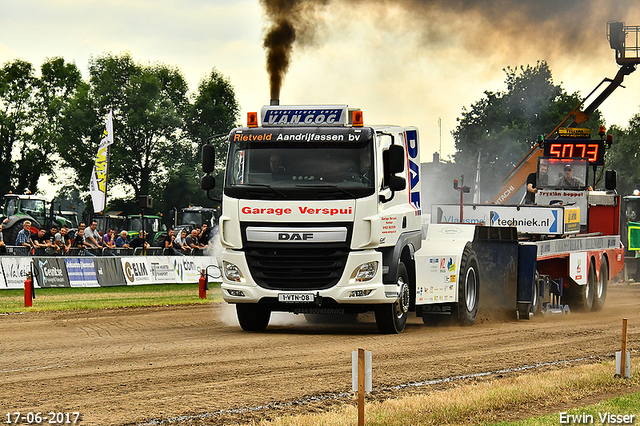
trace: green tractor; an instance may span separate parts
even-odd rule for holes
[[[167,235],[167,227],[162,221],[161,216],[155,215],[128,215],[128,227],[127,231],[131,239],[132,239],[138,236],[141,230],[144,230],[148,234],[147,241],[153,247],[161,247],[163,241]]]
[[[640,190],[634,190],[633,195],[629,195],[622,197],[620,233],[621,240],[625,248],[624,253],[624,266],[627,276],[635,281],[640,281]]]
[[[167,235],[167,228],[162,222],[161,216],[155,215],[125,215],[120,212],[107,212],[107,213],[94,215],[93,217],[98,223],[98,230],[102,233],[107,232],[111,227],[115,230],[116,236],[123,230],[127,231],[130,239],[136,238],[143,228],[147,232],[148,236],[147,240],[152,247],[160,247],[164,239]]]
[[[4,195],[3,213],[1,219],[3,227],[3,235],[7,245],[14,245],[18,233],[23,227],[25,221],[31,221],[31,233],[37,233],[40,228],[49,226],[55,223],[58,227],[65,225],[70,228],[74,228],[74,223],[62,214],[56,214],[54,207],[54,202],[47,202],[45,198],[41,196],[9,194]]]

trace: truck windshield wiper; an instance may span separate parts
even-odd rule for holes
[[[279,195],[283,197],[284,198],[288,198],[286,194],[274,188],[267,184],[259,183],[246,183],[241,185],[244,185],[242,186],[261,187],[266,188],[273,192],[274,193]]]
[[[324,184],[316,185],[318,184],[297,184],[294,186],[299,187],[320,188],[325,188],[334,189],[348,195],[353,198],[357,198],[354,194],[336,185]]]

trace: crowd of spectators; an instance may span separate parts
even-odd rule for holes
[[[153,247],[148,240],[149,234],[142,230],[131,241],[127,231],[123,230],[116,236],[115,228],[111,228],[102,234],[97,228],[99,222],[92,220],[88,228],[84,222],[80,223],[74,234],[69,233],[69,227],[52,224],[48,230],[41,228],[36,232],[32,232],[32,223],[28,220],[23,223],[23,227],[17,234],[13,247],[18,249],[15,253],[28,253],[36,255],[77,255],[147,254],[151,249],[166,255],[202,255],[211,238],[211,231],[206,223],[192,230],[190,234],[183,228],[178,236],[173,229],[169,230],[167,235],[160,243],[160,247]],[[4,237],[2,225],[0,223],[0,255],[8,252],[7,248],[13,246]]]

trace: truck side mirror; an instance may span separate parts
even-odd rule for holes
[[[395,176],[391,175],[393,176],[390,176],[389,185],[389,189],[391,189],[391,191],[401,191],[405,189],[406,187],[406,181],[404,178]]]
[[[201,180],[201,189],[208,191],[213,190],[215,187],[215,179],[213,176],[206,174],[208,175],[203,176]]]
[[[215,165],[215,149],[213,145],[209,144],[205,144],[202,148],[202,171],[206,173],[210,173],[214,171]]]
[[[404,172],[404,167],[405,161],[404,148],[399,145],[391,145],[388,149],[389,170],[392,175],[397,173]]]

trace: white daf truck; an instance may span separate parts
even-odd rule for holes
[[[421,218],[419,141],[417,128],[392,126],[365,126],[360,110],[350,110],[346,105],[306,106],[276,106],[263,107],[259,127],[256,113],[248,113],[248,126],[232,130],[229,135],[219,232],[222,245],[222,291],[225,302],[236,304],[238,320],[244,330],[258,331],[267,328],[272,311],[312,314],[350,315],[370,311],[375,312],[376,323],[381,333],[400,333],[404,329],[409,311],[415,310],[427,322],[441,314],[452,314],[463,324],[472,324],[476,318],[480,289],[480,261],[477,245],[489,240],[489,226],[479,233],[474,226],[433,224],[423,231]],[[215,187],[213,146],[204,146],[202,189],[209,191]],[[518,246],[515,228],[493,237],[517,253]],[[507,265],[491,263],[497,275],[506,276]],[[421,253],[422,262],[416,263],[416,254],[423,244],[423,237],[429,244]],[[530,269],[528,285],[531,290],[534,271]],[[511,309],[517,308],[513,297],[508,304]],[[535,247],[532,264],[535,269]]]

